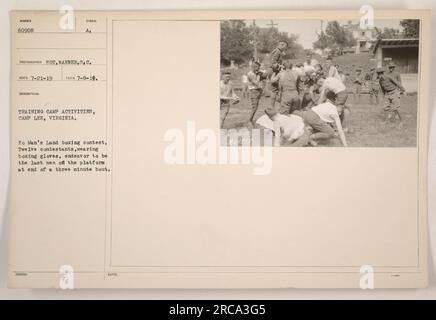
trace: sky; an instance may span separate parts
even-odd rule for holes
[[[287,32],[290,34],[295,34],[299,36],[298,41],[303,47],[308,49],[312,49],[312,43],[317,40],[317,33],[319,33],[321,28],[321,20],[274,20],[274,24],[276,24],[279,26],[275,26],[281,31]],[[381,29],[385,27],[394,28],[403,31],[399,23],[401,21],[397,19],[395,20],[375,20],[375,26]],[[271,27],[267,25],[272,22],[269,20],[257,20],[256,23],[259,27]],[[341,24],[347,24],[349,20],[337,20]],[[329,20],[324,20],[324,30]],[[352,20],[353,25],[360,22],[357,20]],[[251,24],[252,21],[247,21],[246,20],[247,24]]]

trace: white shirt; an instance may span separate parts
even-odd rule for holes
[[[257,124],[263,127],[271,130],[274,131],[274,127],[273,122],[269,117],[269,116],[265,114],[263,115],[257,119],[256,124]]]
[[[304,133],[304,124],[303,119],[299,116],[292,114],[288,116],[280,114],[277,115],[275,121],[271,120],[268,115],[265,114],[259,118],[256,122],[257,124],[262,126],[273,131],[280,130],[281,136],[285,139],[293,141],[301,137]]]
[[[247,75],[243,74],[245,75],[242,75],[242,83],[246,84],[247,82],[248,84],[248,80]]]
[[[341,81],[342,82],[341,76],[340,75],[336,67],[332,65],[333,66],[330,66],[328,74],[328,77],[332,77],[337,79]]]
[[[254,72],[250,70],[247,74],[246,76],[247,78],[248,90],[257,89],[261,88],[261,83],[260,76],[259,74],[255,74]]]
[[[223,98],[235,98],[237,97],[235,93],[232,85],[230,81],[227,83],[225,83],[222,79],[220,82],[220,97]]]
[[[304,64],[303,69],[305,73],[310,73],[315,72],[315,68],[313,64],[311,63],[304,62]]]
[[[292,70],[293,74],[297,77],[299,76],[303,76],[304,74],[304,70],[303,72],[302,68],[298,67],[293,67]]]
[[[334,123],[339,119],[339,115],[336,106],[331,103],[330,101],[327,101],[323,103],[313,107],[312,108],[313,111],[318,114],[321,119],[325,122],[330,123]]]
[[[346,78],[345,74],[340,75],[342,74],[338,75],[340,76],[340,79],[342,83],[345,83],[346,82]]]
[[[321,89],[322,91],[326,89],[327,89],[334,92],[335,94],[339,94],[338,93],[346,90],[346,88],[342,81],[336,78],[332,77],[327,77],[329,78],[326,78]]]

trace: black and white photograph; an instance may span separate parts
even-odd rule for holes
[[[273,305],[267,301],[310,299],[436,299],[436,215],[435,160],[436,90],[432,90],[436,75],[431,39],[436,29],[436,2],[384,4],[337,3],[250,2],[247,6],[221,2],[185,5],[179,0],[168,7],[125,0],[120,8],[101,1],[92,8],[77,0],[68,4],[45,0],[31,6],[7,0],[0,4],[3,28],[4,95],[0,96],[4,149],[0,157],[2,205],[0,216],[0,299],[133,299],[168,300],[157,304],[159,315],[148,319],[214,319],[245,315],[247,319],[280,319],[280,308],[288,315],[296,310],[286,304]],[[154,308],[144,309],[147,317]]]
[[[225,20],[221,21],[220,84],[220,129],[249,129],[257,128],[269,131],[274,138],[274,146],[317,147],[415,147],[417,143],[417,126],[420,41],[420,20],[410,19],[375,20],[372,25],[364,25],[358,20]]]

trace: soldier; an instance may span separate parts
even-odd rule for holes
[[[257,111],[259,106],[259,102],[263,91],[263,80],[265,80],[266,76],[263,72],[260,71],[260,63],[256,61],[252,63],[251,70],[247,74],[247,87],[248,95],[250,102],[251,106],[251,110],[249,118],[250,123],[253,124],[254,117]]]
[[[356,96],[360,101],[362,86],[364,83],[364,76],[362,72],[362,68],[360,67],[359,67],[355,70],[355,74],[353,78],[354,90],[354,101],[357,101]]]
[[[402,120],[401,116],[399,112],[400,106],[400,95],[404,93],[404,89],[402,85],[394,78],[389,75],[389,73],[386,73],[384,68],[377,68],[377,75],[381,90],[384,95],[384,111],[386,112],[386,116],[385,123],[394,120],[398,117],[399,121],[399,128],[403,127],[402,126]]]
[[[335,100],[336,105],[345,106],[348,98],[348,94],[345,85],[339,80],[335,78],[332,77],[328,78],[320,78],[316,81],[319,88],[320,94],[319,100],[318,101],[318,105],[326,101],[326,95],[327,91],[333,91],[336,95],[336,102]]]
[[[353,133],[354,131],[351,127],[349,120],[351,112],[349,107],[350,106],[346,104],[348,99],[348,94],[345,85],[339,80],[335,78],[331,77],[326,79],[320,78],[317,83],[320,93],[318,104],[325,102],[327,92],[332,91],[335,95],[335,104],[338,108],[340,116],[341,122],[345,132]]]
[[[304,71],[307,74],[314,72],[315,70],[313,62],[311,55],[307,55],[306,58],[306,60],[303,65]]]
[[[319,77],[323,77],[324,75],[324,71],[322,65],[319,63],[315,65],[315,72],[318,78]]]
[[[319,98],[319,90],[320,88],[317,83],[318,81],[318,76],[316,72],[313,73],[309,75],[304,87],[304,92],[301,99],[301,109],[308,109],[316,105]]]
[[[292,70],[292,65],[289,61],[285,61],[285,69],[279,75],[279,87],[280,91],[281,103],[280,113],[285,114],[289,114],[295,109],[299,107],[300,103],[300,96],[298,90],[298,81],[302,81],[301,80],[300,76],[295,76],[295,74]]]
[[[306,126],[311,134],[309,140],[309,144],[312,146],[318,146],[318,141],[323,140],[328,140],[335,137],[335,132],[331,125],[321,119],[319,115],[311,108],[303,109],[301,104],[300,108],[292,111],[292,114],[300,116],[303,120]],[[332,93],[327,93],[327,95],[332,95]]]
[[[304,70],[303,63],[299,62],[300,63],[296,63],[295,68],[293,65],[292,70],[293,71],[295,76],[300,76],[304,74]]]
[[[400,73],[396,71],[396,67],[395,63],[391,62],[390,62],[388,66],[388,71],[387,75],[394,79],[394,80],[402,86],[402,82]]]
[[[343,146],[347,148],[347,143],[344,130],[341,122],[340,115],[343,111],[343,106],[334,104],[336,100],[336,95],[333,91],[329,91],[325,93],[326,101],[323,103],[313,107],[311,110],[319,116],[312,120],[318,124],[312,127],[318,130],[309,138],[313,140],[320,139],[329,139],[334,137],[331,131],[326,128],[321,126],[321,123],[319,123],[319,118],[327,124],[335,126],[340,140]]]
[[[265,115],[261,116],[257,121],[257,125],[261,127],[272,131],[274,139],[272,144],[275,146],[284,146],[303,147],[308,146],[310,134],[306,128],[303,120],[300,116],[291,114],[289,115],[284,115],[279,113],[274,109],[267,107],[265,110]]]
[[[232,74],[228,71],[223,73],[223,77],[220,83],[220,99],[221,121],[221,129],[223,126],[226,118],[229,112],[231,105],[237,104],[241,100],[236,94],[234,90],[233,86],[230,80]]]
[[[299,108],[303,108],[302,107],[303,100],[307,101],[308,99],[309,90],[311,82],[311,80],[307,73],[303,73],[303,74],[297,77],[297,81],[296,85],[299,97]]]
[[[279,42],[276,48],[271,52],[270,56],[271,62],[271,66],[272,70],[274,73],[278,73],[280,71],[283,61],[285,55],[285,51],[288,46],[287,42],[283,40]]]
[[[285,51],[288,46],[287,42],[283,40],[279,42],[276,48],[271,52],[270,57],[270,70],[268,71],[269,75],[269,88],[267,94],[270,98],[270,105],[273,109],[279,93],[279,81],[278,83],[279,76],[278,76],[280,72],[283,68],[283,62],[285,54]]]
[[[379,101],[380,85],[378,79],[378,78],[375,66],[370,69],[369,76],[369,86],[370,100],[371,104],[379,105]]]
[[[341,80],[337,67],[333,64],[331,56],[326,59],[326,66],[327,74],[327,78],[331,77],[335,78],[339,80]]]
[[[345,72],[341,69],[340,68],[338,72],[339,72],[340,79],[345,86],[348,80],[348,75],[344,73]]]

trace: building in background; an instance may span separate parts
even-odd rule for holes
[[[351,32],[353,36],[357,43],[355,47],[347,49],[346,52],[352,52],[356,53],[365,52],[369,52],[371,47],[377,39],[377,37],[375,29],[364,29],[366,30],[361,29],[359,23],[352,23],[352,21],[348,21],[348,23],[344,25],[343,24],[343,28]]]
[[[372,50],[378,67],[386,66],[391,61],[397,65],[397,70],[401,73],[418,73],[419,47],[419,39],[409,38],[404,38],[400,39],[378,39]]]
[[[377,67],[383,67],[387,65],[391,62],[395,63],[397,71],[400,72],[403,85],[408,93],[417,92],[418,88],[419,55],[419,39],[409,38],[403,38],[399,39],[379,39],[374,45],[372,49]]]

